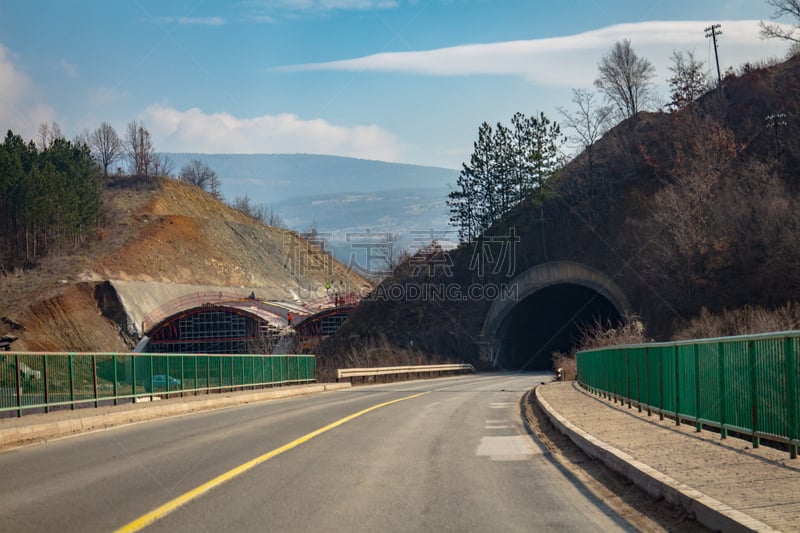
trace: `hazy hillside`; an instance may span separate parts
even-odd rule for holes
[[[252,201],[276,212],[290,229],[304,231],[315,225],[338,260],[348,262],[354,251],[348,242],[347,234],[367,232],[399,234],[399,248],[413,250],[420,231],[437,231],[440,239],[449,226],[449,213],[445,202],[451,184],[456,182],[458,170],[331,156],[303,154],[186,154],[168,153],[176,173],[192,159],[198,159],[209,165],[221,178],[223,194],[228,201],[247,195]]]
[[[173,162],[175,174],[190,160],[198,159],[209,165],[221,178],[224,196],[230,200],[237,196],[247,195],[257,203],[272,205],[292,197],[305,196],[321,196],[344,193],[364,193],[394,189],[442,188],[456,181],[457,170],[324,155],[300,154],[200,154],[166,153]]]

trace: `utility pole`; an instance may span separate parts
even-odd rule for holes
[[[782,154],[783,149],[783,145],[780,134],[780,128],[787,126],[786,114],[781,112],[781,113],[772,114],[768,115],[765,119],[767,127],[772,127],[774,136],[776,148],[778,155]]]
[[[706,38],[711,37],[713,42],[715,55],[716,64],[718,76],[718,87],[721,91],[722,84],[721,83],[721,75],[718,54],[718,49],[717,36],[722,34],[721,28],[721,24],[714,24],[704,29]]]

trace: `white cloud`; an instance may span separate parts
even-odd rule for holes
[[[253,7],[258,7],[263,9],[278,10],[309,11],[352,10],[392,9],[399,5],[398,0],[262,0],[248,3]]]
[[[10,52],[6,47],[0,44],[0,106],[0,124],[3,130],[2,134],[4,137],[6,129],[10,129],[28,139],[32,139],[39,124],[54,121],[56,114],[52,107],[37,99],[38,91],[29,76],[18,69]]]
[[[223,17],[217,16],[211,17],[178,17],[178,23],[182,25],[201,25],[216,26],[225,25],[226,21]]]
[[[401,151],[398,141],[392,134],[375,125],[363,125],[350,127],[336,126],[322,119],[303,120],[292,114],[264,115],[252,118],[239,118],[227,113],[216,113],[208,114],[196,108],[181,111],[158,104],[147,107],[143,119],[160,151],[214,153],[311,153],[335,155],[390,161],[397,161]]]
[[[709,68],[713,61],[713,53],[703,31],[710,23],[699,21],[653,21],[644,23],[621,24],[573,35],[553,38],[464,45],[424,51],[384,53],[331,62],[295,65],[273,69],[279,71],[306,71],[323,70],[377,72],[399,72],[413,74],[448,76],[497,75],[521,76],[536,84],[570,87],[579,87],[591,85],[599,61],[617,40],[628,38],[637,54],[650,60],[662,76],[666,75],[672,50],[696,50],[698,59],[705,60]],[[760,40],[758,21],[722,21],[723,34],[719,42],[720,60],[723,68],[773,56],[782,56],[787,48],[784,42]]]
[[[192,17],[182,16],[180,17],[160,17],[153,20],[158,24],[168,24],[191,25],[219,26],[227,24],[227,22],[225,18],[219,16],[205,17]]]

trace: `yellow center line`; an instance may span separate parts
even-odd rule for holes
[[[318,436],[365,414],[372,411],[389,405],[421,396],[426,393],[419,393],[412,395],[375,405],[345,417],[305,435],[291,442],[242,464],[179,496],[118,529],[117,533],[139,531],[170,513],[185,504],[197,498],[213,489],[255,467]]]

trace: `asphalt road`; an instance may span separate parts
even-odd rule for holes
[[[545,377],[533,374],[462,377],[355,388],[311,397],[268,402],[133,425],[0,453],[0,531],[111,531],[129,525],[133,531],[144,525],[148,531],[602,531],[631,529],[624,522],[570,479],[549,457],[544,448],[525,431],[518,406],[522,395]]]

